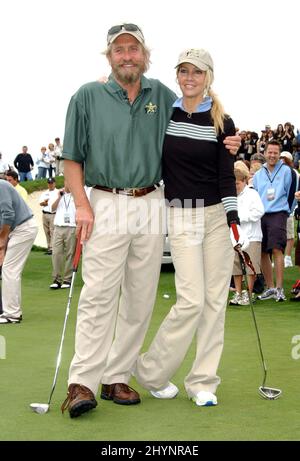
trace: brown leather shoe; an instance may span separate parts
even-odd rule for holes
[[[140,397],[138,393],[133,389],[126,384],[122,383],[109,384],[111,385],[103,384],[102,387],[101,394],[101,398],[107,400],[113,400],[116,404],[129,405],[136,404],[140,403]]]
[[[66,409],[68,409],[71,418],[77,417],[86,412],[96,407],[97,406],[97,402],[93,393],[90,389],[82,385],[78,384],[70,384],[68,388],[68,392],[66,400],[62,403],[61,410],[63,414]]]

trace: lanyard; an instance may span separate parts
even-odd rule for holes
[[[271,180],[270,174],[269,176],[269,172],[267,168],[265,168],[265,171],[270,182],[272,184],[275,179],[276,176],[280,170],[283,165],[282,163],[276,172],[273,178]]]
[[[65,198],[65,195],[63,195],[63,198],[66,211],[68,211],[68,210],[70,203],[71,199],[71,195],[70,194],[69,200],[67,205]]]

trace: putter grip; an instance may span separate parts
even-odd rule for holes
[[[234,237],[237,243],[239,240],[239,233],[237,228],[237,224],[236,223],[232,223],[231,226],[233,233]]]
[[[80,259],[82,247],[81,240],[81,233],[79,233],[78,237],[77,237],[75,253],[73,261],[73,271],[77,271]]]

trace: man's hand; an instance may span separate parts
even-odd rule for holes
[[[76,236],[78,237],[81,231],[81,243],[83,243],[89,239],[93,229],[94,221],[94,215],[92,210],[90,206],[82,207],[84,206],[78,206],[76,209],[76,226],[77,224],[76,232]]]
[[[238,135],[234,135],[236,136],[227,136],[223,142],[224,143],[226,148],[229,150],[230,154],[235,155],[237,154],[238,150],[241,145],[241,137]]]

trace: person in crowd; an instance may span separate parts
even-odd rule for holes
[[[267,141],[267,135],[265,130],[262,130],[261,133],[261,135],[257,143],[257,153],[263,154],[264,153]]]
[[[17,191],[26,203],[28,203],[28,193],[25,188],[20,185],[19,182],[18,174],[14,171],[8,170],[6,174],[6,179]]]
[[[284,132],[284,128],[282,124],[278,124],[277,127],[277,128],[274,133],[274,139],[275,139],[281,144],[281,148],[282,148],[283,140]]]
[[[75,201],[77,230],[84,245],[82,268],[84,283],[79,300],[74,357],[70,366],[67,398],[62,406],[62,411],[68,409],[70,416],[75,418],[97,406],[95,395],[102,381],[101,398],[125,405],[140,403],[140,395],[128,385],[133,367],[141,348],[149,323],[155,299],[160,270],[164,237],[160,229],[164,212],[163,192],[161,185],[161,155],[164,135],[173,110],[172,104],[177,96],[158,80],[146,78],[143,74],[148,70],[150,54],[140,27],[133,24],[121,24],[112,27],[108,30],[106,55],[112,71],[107,83],[93,82],[82,86],[72,98],[67,113],[63,152],[65,176]],[[237,135],[225,141],[226,145],[236,153],[241,140]],[[92,188],[89,203],[84,188],[84,183]],[[153,227],[160,230],[150,233],[146,230]],[[138,231],[132,231],[140,220]]]
[[[14,161],[14,165],[17,170],[19,174],[20,181],[29,181],[33,180],[31,172],[32,171],[34,167],[34,163],[32,157],[28,152],[28,147],[23,145],[22,149],[22,153],[19,153],[16,157]]]
[[[291,153],[293,152],[293,140],[295,136],[294,133],[293,128],[290,122],[286,122],[284,125],[284,133],[281,138],[282,150],[287,151]]]
[[[229,226],[238,224],[237,201],[233,165],[234,159],[224,150],[223,138],[235,132],[233,121],[225,112],[211,85],[214,78],[214,64],[210,55],[205,49],[187,49],[180,54],[176,67],[177,79],[183,96],[174,103],[174,112],[167,130],[163,148],[163,177],[165,184],[165,195],[168,202],[168,233],[173,263],[175,268],[176,302],[162,323],[147,352],[139,356],[134,372],[136,380],[157,398],[166,399],[175,397],[178,392],[177,386],[170,381],[182,362],[196,333],[196,358],[184,381],[187,396],[198,406],[217,405],[216,391],[220,382],[217,372],[223,347],[225,314],[228,289],[233,267],[234,253],[230,238]]]
[[[234,171],[236,182],[238,209],[241,229],[250,242],[247,250],[255,270],[255,274],[248,266],[246,267],[249,291],[249,295],[247,290],[242,290],[243,275],[239,257],[239,255],[235,254],[233,273],[236,291],[229,304],[232,305],[249,305],[249,296],[252,296],[256,275],[261,273],[261,243],[262,239],[261,222],[261,218],[264,213],[264,207],[260,197],[257,191],[247,185],[248,177],[243,170],[235,167]]]
[[[258,164],[263,165],[266,161],[264,154],[258,153],[254,153],[250,158],[250,167],[256,163],[260,163]]]
[[[250,166],[248,182],[247,185],[252,188],[253,188],[253,179],[256,172],[261,169],[262,165],[263,165],[261,162],[257,161],[253,161],[253,162]]]
[[[273,140],[268,143],[265,154],[266,162],[258,172],[254,175],[253,182],[253,186],[258,192],[262,200],[265,209],[265,213],[261,220],[262,231],[263,235],[262,246],[262,256],[261,265],[267,288],[258,298],[259,300],[274,299],[278,302],[286,301],[283,286],[284,260],[284,253],[287,241],[287,219],[293,207],[294,195],[296,188],[296,184],[292,185],[292,174],[291,170],[280,158],[281,147],[279,141]],[[272,265],[270,256],[273,257],[275,269],[276,289],[274,285]]]
[[[52,247],[53,283],[50,285],[50,289],[60,289],[70,288],[72,276],[72,271],[73,259],[76,243],[76,230],[75,213],[76,213],[74,201],[69,189],[67,181],[65,181],[65,187],[57,191],[58,192],[56,200],[50,204],[51,210],[56,212],[54,220],[54,229]]]
[[[240,131],[239,134],[241,138],[241,144],[238,150],[237,155],[237,159],[244,160],[245,158],[245,154],[247,153],[246,138],[246,131],[242,130],[244,131]]]
[[[62,145],[59,137],[56,137],[55,139],[54,154],[56,162],[55,166],[56,170],[56,175],[63,176],[64,172],[64,162],[62,158],[63,147]]]
[[[292,212],[289,216],[287,220],[287,243],[285,251],[284,262],[284,266],[285,268],[289,267],[293,267],[292,254],[293,249],[295,240],[294,239],[294,213]],[[296,184],[295,189],[298,190],[299,176],[298,172],[293,167],[293,157],[291,153],[287,151],[282,151],[280,155],[280,159],[287,165],[291,168],[293,177]],[[293,204],[296,205],[296,203]]]
[[[297,233],[297,240],[295,250],[295,266],[298,266],[300,269],[300,191],[295,192],[295,198],[297,201],[297,206],[294,211],[294,215],[296,220],[297,225],[296,229]],[[297,279],[295,283],[293,285],[291,291],[292,294],[296,296],[290,298],[290,301],[295,302],[300,302],[300,279]]]
[[[56,173],[56,161],[54,145],[55,144],[51,143],[48,146],[47,157],[48,155],[49,163],[49,178],[55,177]]]
[[[254,132],[248,131],[246,134],[245,147],[246,149],[245,160],[249,161],[251,156],[257,151],[257,146],[258,136],[256,132]]]
[[[6,173],[10,168],[8,163],[3,160],[2,158],[2,154],[0,151],[0,179],[5,179]]]
[[[58,192],[56,188],[56,182],[54,178],[48,178],[47,183],[48,189],[41,194],[39,201],[40,206],[42,207],[43,219],[43,227],[47,242],[47,249],[45,254],[52,255],[52,248],[53,240],[54,226],[55,210],[52,210],[51,203],[55,201],[57,197]]]
[[[21,323],[22,318],[21,283],[22,272],[38,231],[38,229],[32,212],[13,186],[7,181],[0,179],[0,268],[2,265],[2,308],[3,312],[0,316],[0,325]]]
[[[38,166],[38,170],[37,179],[42,179],[47,177],[47,171],[49,176],[49,173],[50,161],[49,156],[47,150],[45,146],[44,146],[42,147],[41,148],[41,153],[38,158],[38,161],[36,162]]]
[[[265,125],[266,141],[269,142],[273,140],[274,138],[274,134],[273,130],[272,130],[270,125]]]

